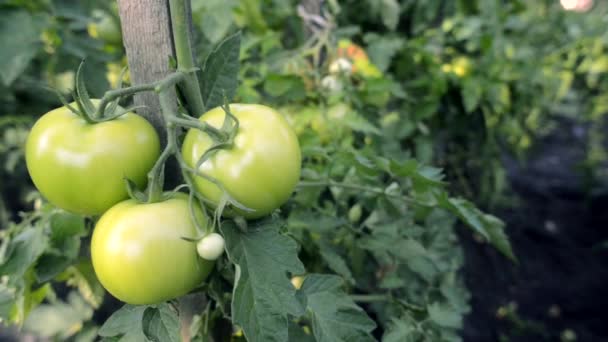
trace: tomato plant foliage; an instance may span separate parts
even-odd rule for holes
[[[586,86],[604,85],[601,59],[566,63],[564,56],[579,61],[574,49],[543,58],[540,69],[530,57],[544,55],[534,38],[561,41],[544,30],[527,39],[527,33],[544,10],[556,10],[546,4],[526,5],[516,0],[502,6],[496,1],[421,2],[417,1],[328,1],[325,14],[312,23],[294,1],[192,1],[196,66],[176,78],[196,72],[204,109],[188,101],[185,83],[178,83],[178,122],[209,138],[205,147],[219,148],[210,158],[233,151],[239,131],[226,117],[238,117],[238,103],[259,103],[274,108],[298,144],[287,154],[298,157],[299,180],[295,174],[281,200],[246,220],[239,216],[256,206],[242,199],[275,186],[270,170],[246,180],[247,186],[233,188],[216,184],[217,199],[195,190],[197,157],[176,154],[185,184],[174,191],[192,190],[190,198],[184,195],[177,224],[193,216],[193,204],[205,204],[204,219],[189,221],[186,234],[174,238],[176,254],[190,261],[177,264],[160,249],[149,258],[159,271],[146,273],[146,286],[140,286],[131,277],[119,277],[135,295],[158,283],[173,285],[162,274],[198,260],[196,243],[213,233],[217,243],[212,253],[214,269],[197,278],[195,285],[141,302],[146,304],[115,306],[101,283],[108,276],[90,261],[90,244],[97,217],[82,217],[53,207],[24,178],[13,203],[0,200],[0,318],[38,335],[59,339],[119,341],[180,341],[180,335],[193,341],[224,340],[275,341],[458,341],[470,296],[459,272],[465,260],[454,229],[460,224],[512,260],[516,260],[502,220],[479,209],[473,198],[486,209],[494,199],[484,195],[504,188],[504,172],[498,164],[500,145],[521,155],[549,120],[544,113],[553,101],[572,97],[571,83],[584,81]],[[60,105],[53,96],[27,88],[28,80],[36,79],[65,93],[75,85],[69,76],[82,57],[91,56],[83,72],[93,96],[101,98],[105,89],[129,78],[116,72],[125,63],[116,36],[109,42],[88,35],[86,26],[99,21],[94,9],[116,16],[114,8],[84,1],[72,8],[64,1],[16,1],[0,5],[0,39],[8,48],[0,52],[0,62],[7,67],[0,70],[2,109],[20,114],[0,117],[2,176],[25,174],[24,139],[36,116]],[[93,247],[93,257],[114,275],[112,256],[98,257]],[[205,114],[211,110],[225,115],[208,130]],[[18,31],[26,23],[22,39],[14,40],[7,31]],[[174,138],[181,144],[189,133],[180,128]],[[92,313],[108,311],[104,305],[111,305],[103,322]],[[268,122],[256,119],[269,139]],[[147,179],[162,179],[154,166]],[[141,200],[144,194],[131,186],[131,195]],[[170,225],[148,226],[164,232]],[[600,43],[583,41],[586,50]],[[166,222],[166,216],[149,224]]]

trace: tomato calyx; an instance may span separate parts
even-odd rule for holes
[[[61,92],[55,89],[56,93],[63,105],[75,114],[84,119],[87,123],[92,124],[113,120],[125,114],[141,107],[142,106],[132,106],[125,108],[119,108],[118,103],[121,98],[117,98],[102,109],[98,108],[96,104],[89,94],[85,84],[82,71],[85,61],[84,59],[80,64],[75,77],[75,88],[71,94],[74,101],[70,104]],[[127,68],[123,69],[119,78],[118,88],[122,88],[122,80]]]

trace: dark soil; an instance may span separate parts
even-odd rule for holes
[[[574,341],[566,336],[576,336],[576,341],[608,341],[608,244],[601,245],[608,240],[608,196],[605,191],[590,191],[581,166],[586,154],[586,127],[564,120],[554,133],[540,141],[524,166],[509,158],[504,158],[513,190],[518,199],[518,204],[509,210],[499,210],[496,214],[506,222],[508,234],[519,262],[518,266],[504,258],[488,245],[477,242],[467,230],[461,229],[460,234],[466,254],[465,278],[472,295],[472,311],[466,319],[463,334],[464,341]],[[591,188],[601,190],[603,186],[599,185]]]

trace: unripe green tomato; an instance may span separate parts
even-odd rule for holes
[[[91,244],[91,254],[94,270],[99,280],[105,289],[118,299],[127,303],[136,305],[160,303],[186,294],[201,284],[207,278],[215,262],[204,260],[198,256],[195,243],[187,241],[181,238],[195,238],[198,233],[190,211],[188,197],[182,194],[176,194],[173,198],[156,203],[140,204],[130,199],[117,204],[105,213],[98,222],[93,233]],[[208,223],[206,219],[199,208],[195,208],[195,213],[198,217],[198,222]]]
[[[360,221],[362,214],[362,209],[361,205],[357,203],[351,207],[348,213],[348,218],[351,223],[357,223]]]
[[[86,215],[98,215],[129,196],[123,179],[127,178],[135,182],[138,187],[143,187],[147,181],[147,174],[159,156],[160,152],[160,144],[158,136],[151,124],[143,118],[133,113],[128,113],[114,120],[93,124],[88,123],[65,107],[60,107],[43,115],[34,125],[27,139],[26,146],[26,164],[34,184],[46,199],[56,206],[71,212]],[[98,100],[94,100],[94,104],[98,105]]]
[[[202,164],[199,171],[219,181],[228,193],[240,203],[254,211],[248,212],[237,209],[223,213],[229,216],[239,215],[252,219],[267,215],[287,201],[299,181],[301,164],[301,152],[296,134],[282,115],[270,107],[252,104],[230,104],[230,111],[238,118],[240,125],[232,148],[220,150]],[[186,135],[182,148],[182,155],[189,166],[194,167],[200,158],[213,144],[211,137],[197,129],[191,129]],[[205,197],[216,204],[220,201],[222,194],[221,188],[201,177],[195,177],[196,189]],[[205,113],[200,120],[220,130],[226,116],[224,110],[219,107]]]
[[[215,260],[221,256],[224,252],[225,242],[223,237],[219,234],[215,233],[211,233],[200,240],[197,244],[197,249],[198,255],[202,258],[206,260]]]

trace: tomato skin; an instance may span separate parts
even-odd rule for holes
[[[254,211],[246,212],[236,209],[232,212],[226,212],[227,217],[237,214],[249,219],[259,218],[268,214],[288,200],[299,180],[301,165],[301,153],[297,137],[285,118],[275,110],[266,106],[251,104],[230,104],[230,111],[239,119],[239,130],[235,138],[233,147],[228,150],[220,150],[204,163],[199,170],[219,181],[230,195],[242,204]],[[182,155],[189,166],[194,167],[198,160],[212,144],[211,138],[198,130],[192,129],[186,135],[182,148]],[[198,191],[215,203],[219,203],[222,193],[217,186],[201,177],[195,177],[195,183]],[[199,120],[221,129],[225,115],[223,109],[218,107],[207,112]]]
[[[94,230],[91,242],[91,254],[94,270],[99,280],[106,290],[121,301],[136,305],[159,303],[186,294],[202,283],[213,269],[214,262],[204,260],[197,255],[196,243],[183,240],[182,237],[195,238],[198,234],[190,213],[187,195],[178,194],[172,198],[161,202],[140,204],[131,199],[119,203],[106,212],[99,220]],[[195,209],[200,222],[207,222],[200,209]]]
[[[153,166],[160,153],[160,145],[158,135],[152,126],[143,118],[133,113],[128,113],[114,120],[91,125],[67,108],[61,107],[45,114],[35,123],[27,139],[26,146],[26,164],[32,180],[43,196],[53,204],[68,211],[85,215],[97,215],[102,213],[113,205],[128,197],[124,181],[125,176],[133,181],[141,188],[147,183],[147,173]]]

